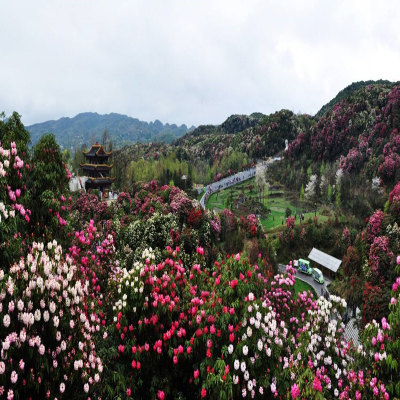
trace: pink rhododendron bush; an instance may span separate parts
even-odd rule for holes
[[[95,325],[90,311],[85,309],[84,304],[88,291],[89,282],[83,282],[78,278],[78,269],[72,258],[64,255],[60,246],[55,241],[45,245],[35,242],[26,258],[11,266],[9,271],[0,270],[0,292],[1,350],[0,373],[0,393],[8,398],[26,399],[31,398],[71,398],[72,394],[96,393],[96,387],[103,369],[102,361],[97,355],[93,336]]]

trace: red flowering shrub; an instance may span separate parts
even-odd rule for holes
[[[257,217],[253,214],[249,214],[247,217],[245,222],[244,223],[248,232],[251,238],[257,235],[258,221]]]
[[[203,216],[203,213],[201,209],[198,209],[192,208],[190,211],[188,216],[187,219],[188,224],[193,227],[197,227],[200,223]]]
[[[395,186],[393,190],[390,192],[389,197],[389,203],[391,204],[394,202],[400,202],[400,182],[398,182]]]
[[[294,229],[295,223],[295,218],[290,216],[286,219],[286,228],[289,229]]]
[[[361,266],[360,257],[356,248],[350,245],[347,249],[345,256],[343,257],[342,266],[345,276],[350,277],[350,276],[359,274],[361,270]]]
[[[373,320],[379,321],[386,315],[390,298],[389,294],[385,290],[381,285],[375,285],[367,281],[363,293],[363,314],[362,316],[364,325]]]

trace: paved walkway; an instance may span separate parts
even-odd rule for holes
[[[205,209],[208,198],[214,193],[227,188],[241,183],[255,176],[256,172],[256,168],[262,168],[266,169],[270,164],[276,161],[282,159],[279,157],[274,157],[267,161],[259,163],[254,167],[249,169],[227,177],[221,180],[212,183],[208,185],[203,188],[204,193],[200,201],[202,208]]]
[[[298,271],[296,274],[296,278],[305,282],[312,286],[318,296],[319,296],[323,295],[321,291],[321,289],[329,294],[329,291],[327,287],[331,282],[331,280],[325,276],[324,277],[324,284],[320,284],[315,281],[312,276],[303,273]],[[286,268],[286,266],[282,264],[278,264],[278,268],[280,272],[285,272]]]

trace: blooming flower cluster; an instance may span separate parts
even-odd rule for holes
[[[24,163],[24,161],[19,157],[17,148],[15,143],[11,142],[11,149],[4,149],[2,146],[0,141],[0,185],[1,189],[0,198],[0,223],[9,219],[15,218],[16,214],[18,214],[28,222],[30,221],[31,210],[27,209],[20,203],[20,199],[23,189],[20,187],[11,187],[8,182],[15,180],[21,180],[24,167],[29,168]]]
[[[85,298],[88,292],[88,282],[82,285],[81,280],[76,280],[77,267],[69,256],[64,257],[60,246],[54,241],[47,244],[46,248],[42,243],[33,243],[32,249],[26,258],[13,265],[8,273],[0,269],[0,320],[2,324],[2,332],[0,374],[0,391],[7,394],[8,398],[13,398],[14,394],[23,399],[33,395],[38,398],[53,396],[59,398],[67,397],[76,391],[73,385],[81,385],[82,391],[95,393],[95,387],[100,378],[103,368],[102,360],[97,356],[93,336],[95,330],[90,313],[85,307]]]
[[[344,326],[340,316],[346,306],[342,299],[332,296],[331,301],[321,298],[315,300],[307,291],[294,297],[295,270],[289,265],[285,274],[279,274],[269,281],[259,271],[257,265],[253,266],[239,254],[228,258],[221,263],[216,262],[211,270],[204,266],[202,247],[197,249],[199,260],[188,269],[179,261],[179,249],[167,248],[167,259],[156,265],[153,250],[143,252],[142,261],[134,263],[130,270],[124,269],[118,284],[118,298],[113,307],[115,332],[107,338],[114,341],[118,356],[114,361],[125,370],[127,392],[130,396],[155,394],[155,398],[169,393],[172,397],[179,392],[192,396],[196,390],[199,398],[213,397],[222,392],[245,398],[262,398],[271,394],[278,398],[285,398],[288,390],[295,399],[299,395],[313,397],[317,391],[327,397],[334,395],[344,399],[354,386],[347,379],[348,371],[354,360],[355,349],[342,338]],[[174,391],[164,382],[171,382],[177,376],[181,377],[174,384]],[[306,376],[311,376],[311,386],[307,383]]]

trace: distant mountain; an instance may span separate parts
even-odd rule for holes
[[[187,133],[190,129],[185,125],[178,126],[175,124],[164,124],[158,120],[151,122],[145,122],[138,119],[115,113],[102,115],[97,113],[86,112],[88,113],[81,113],[72,118],[64,117],[58,120],[52,120],[25,127],[30,133],[33,145],[37,142],[44,133],[54,133],[57,141],[62,148],[75,149],[76,146],[80,146],[84,144],[89,145],[93,142],[102,140],[103,133],[107,129],[110,140],[112,140],[114,148],[138,142],[142,143],[157,142],[162,142],[169,143]]]

